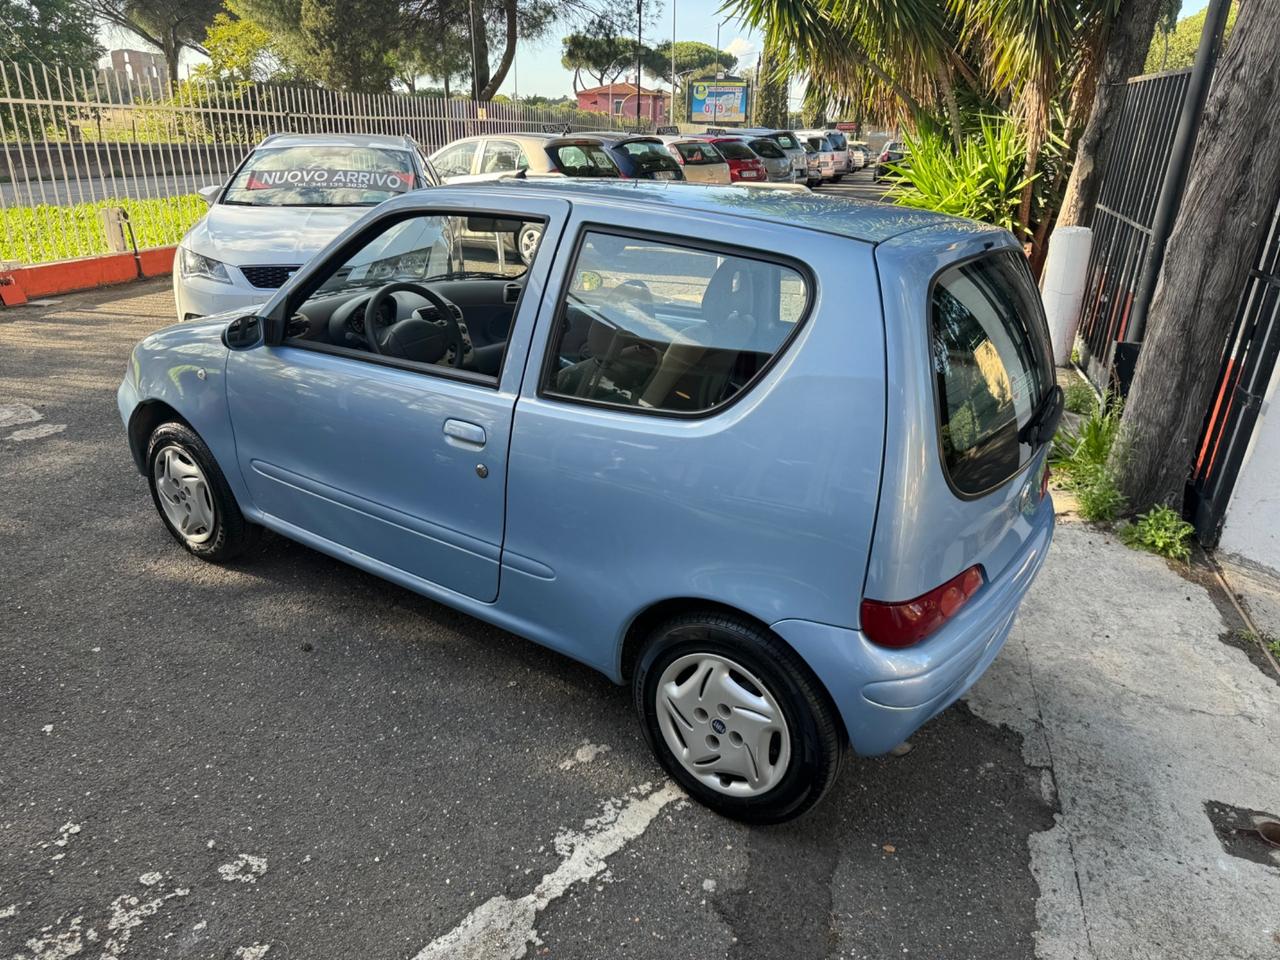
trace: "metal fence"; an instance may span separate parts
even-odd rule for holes
[[[1112,386],[1117,342],[1124,340],[1137,283],[1147,254],[1153,219],[1190,74],[1189,70],[1133,78],[1126,83],[1125,97],[1106,164],[1098,202],[1091,227],[1094,235],[1079,329],[1082,348],[1082,362],[1091,381],[1101,389]]]
[[[428,153],[458,137],[491,132],[539,131],[546,124],[563,124],[572,130],[615,126],[618,118],[566,108],[532,108],[516,103],[474,101],[402,94],[356,95],[311,87],[222,83],[201,78],[198,73],[173,86],[164,78],[138,76],[111,67],[90,71],[0,61],[0,261],[36,263],[109,252],[99,210],[105,207],[124,207],[138,248],[174,244],[205,210],[195,191],[203,186],[223,182],[252,148],[266,136],[276,132],[389,134],[410,136]]]
[[[1191,516],[1202,544],[1211,545],[1217,542],[1233,487],[1251,439],[1280,350],[1280,210],[1278,206],[1260,254],[1243,291],[1226,344],[1219,375],[1218,388],[1201,437],[1192,481]]]

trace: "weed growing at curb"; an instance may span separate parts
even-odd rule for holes
[[[1072,413],[1086,415],[1092,414],[1098,403],[1097,399],[1091,386],[1084,381],[1075,380],[1064,390],[1064,409]]]
[[[1148,551],[1167,558],[1186,562],[1190,561],[1190,541],[1195,528],[1167,505],[1160,505],[1120,528],[1119,533],[1122,541],[1131,547]]]
[[[1101,402],[1097,401],[1089,390],[1090,405],[1088,415],[1075,430],[1060,429],[1054,439],[1050,454],[1050,463],[1055,472],[1064,478],[1066,486],[1076,495],[1081,516],[1087,521],[1102,522],[1114,520],[1124,509],[1125,499],[1118,488],[1113,471],[1108,466],[1108,460],[1119,432],[1122,409],[1120,401],[1104,393]]]

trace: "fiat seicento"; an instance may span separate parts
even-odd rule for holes
[[[811,808],[835,782],[843,758],[884,754],[962,695],[996,657],[1052,540],[1053,510],[1045,489],[1047,445],[1061,411],[1041,305],[1018,243],[1006,231],[925,212],[814,195],[766,194],[735,187],[511,180],[407,193],[372,210],[299,271],[262,309],[180,324],[151,334],[137,346],[117,397],[135,462],[148,480],[159,517],[180,545],[205,561],[229,561],[267,529],[580,660],[631,689],[642,729],[663,768],[692,796],[732,818],[779,822]],[[530,263],[508,256],[506,238],[534,223],[542,236]]]

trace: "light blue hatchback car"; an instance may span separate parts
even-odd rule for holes
[[[833,783],[847,745],[859,756],[885,753],[958,698],[994,660],[1052,539],[1045,455],[1061,409],[1041,306],[1019,246],[1006,231],[919,211],[812,195],[663,184],[505,181],[413,192],[380,205],[341,235],[254,314],[207,318],[158,331],[139,343],[117,397],[134,458],[172,535],[197,557],[230,560],[266,528],[573,657],[630,686],[644,732],[662,765],[690,794],[726,815],[752,822],[784,821],[812,807]],[[542,234],[528,267],[507,252],[530,223]]]

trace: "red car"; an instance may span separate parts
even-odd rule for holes
[[[729,166],[731,182],[745,181],[752,182],[767,182],[768,178],[766,167],[760,158],[745,141],[736,137],[709,136],[701,138],[714,144],[719,151],[725,158]]]

